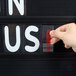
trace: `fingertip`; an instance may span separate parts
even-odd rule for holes
[[[69,49],[70,47],[71,46],[65,45],[65,48]]]
[[[51,38],[55,37],[54,36],[54,30],[50,31]]]
[[[51,41],[51,43],[52,45],[56,43],[57,41],[57,39],[56,38],[52,38]]]
[[[50,35],[53,35],[54,34],[54,30],[52,30],[51,32],[50,30]]]

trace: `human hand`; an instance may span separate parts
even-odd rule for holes
[[[57,30],[53,30],[50,32],[51,38],[52,36],[51,40],[51,44],[54,44],[60,40],[62,40],[65,46],[65,48],[70,48],[71,46],[75,53],[76,51],[76,24],[74,23],[68,23],[70,24],[63,25],[56,29]]]

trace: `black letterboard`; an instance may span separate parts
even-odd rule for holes
[[[51,38],[50,31],[55,29],[60,26],[68,23],[75,22],[76,18],[76,1],[74,0],[0,0],[0,75],[3,76],[9,76],[7,75],[16,76],[53,76],[57,76],[59,75],[64,76],[71,75],[75,74],[76,66],[76,55],[71,48],[69,49],[65,49],[62,41],[60,41],[54,45],[51,44]]]

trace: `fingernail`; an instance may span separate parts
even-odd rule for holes
[[[50,35],[53,35],[54,34],[54,30],[52,30],[51,32],[50,30]]]

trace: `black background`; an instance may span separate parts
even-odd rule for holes
[[[61,41],[56,44],[55,45],[54,50],[58,52],[52,53],[50,53],[46,54],[46,53],[41,55],[39,54],[28,54],[30,55],[22,54],[18,54],[10,55],[4,54],[0,54],[0,75],[2,76],[6,76],[4,75],[9,76],[7,75],[16,76],[32,76],[30,75],[35,76],[56,76],[60,75],[61,76],[65,76],[69,75],[72,76],[74,74],[75,76],[76,68],[76,54],[70,49],[65,49],[63,44]],[[76,1],[74,0],[28,0],[26,1],[27,6],[25,7],[27,7],[27,11],[25,12],[27,12],[25,16],[19,16],[21,17],[15,16],[7,16],[7,0],[0,0],[1,1],[0,4],[1,2],[0,21],[1,25],[0,26],[0,45],[4,47],[3,42],[4,37],[3,39],[2,25],[5,23],[17,23],[34,24],[42,24],[46,25],[46,24],[50,25],[54,25],[55,29],[56,28],[62,25],[63,24],[69,23],[71,22],[75,22],[76,18]],[[3,49],[3,47],[1,47],[0,50],[1,52]]]

